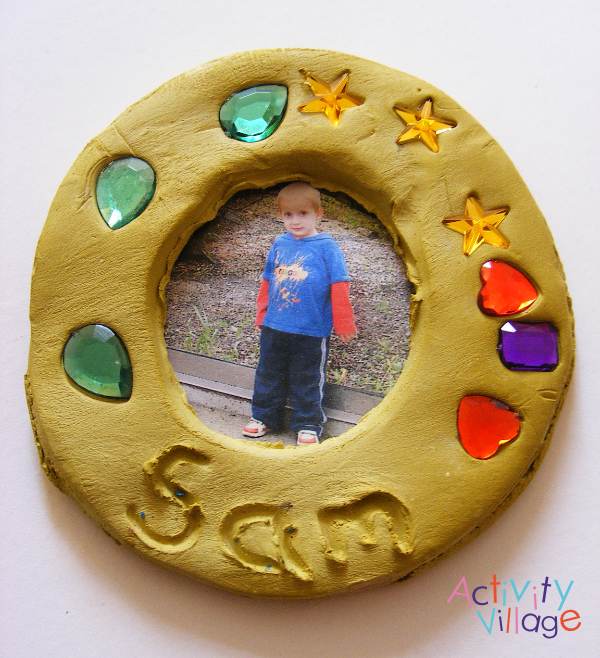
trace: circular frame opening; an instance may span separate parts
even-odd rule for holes
[[[260,332],[256,326],[256,302],[267,257],[277,238],[286,233],[278,208],[277,196],[285,183],[271,188],[239,192],[221,207],[215,218],[195,231],[177,259],[166,287],[167,313],[165,336],[170,361],[198,417],[209,427],[232,438],[242,438],[241,430],[252,414],[250,405],[259,353]],[[394,248],[393,240],[378,219],[345,194],[322,190],[320,194],[323,215],[317,224],[317,231],[332,236],[344,256],[350,281],[350,300],[358,333],[355,339],[343,342],[335,332],[330,339],[323,403],[328,418],[319,441],[342,434],[353,426],[393,388],[408,355],[410,287],[403,261]],[[292,279],[282,285],[277,304],[284,311],[302,300],[302,285],[312,285]],[[289,428],[289,407],[285,427],[278,431],[271,430],[258,440],[295,445],[296,435]],[[303,241],[293,245],[306,251],[302,257],[304,271],[311,246]]]

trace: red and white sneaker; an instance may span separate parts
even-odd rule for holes
[[[319,438],[317,432],[310,430],[300,430],[297,435],[297,445],[319,444]]]
[[[242,434],[247,437],[256,438],[264,436],[269,430],[265,424],[258,420],[251,418],[249,422],[244,426],[242,430]]]

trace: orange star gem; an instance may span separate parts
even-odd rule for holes
[[[435,152],[439,152],[439,147],[437,134],[451,129],[456,127],[456,123],[446,120],[440,119],[432,115],[433,103],[430,98],[416,111],[405,108],[397,107],[393,109],[407,125],[404,130],[397,139],[397,143],[401,144],[407,141],[415,139],[421,140],[429,149]]]
[[[509,212],[509,208],[505,207],[485,212],[482,207],[474,197],[468,197],[465,206],[465,215],[444,219],[443,223],[449,228],[464,235],[463,246],[463,253],[468,256],[473,253],[480,245],[484,243],[503,248],[508,248],[510,242],[497,228]]]
[[[331,123],[335,126],[339,124],[341,113],[345,110],[362,105],[365,99],[346,93],[349,77],[349,73],[345,73],[329,85],[310,74],[306,74],[306,82],[310,87],[316,98],[299,106],[298,111],[307,113],[320,112],[325,113]]]

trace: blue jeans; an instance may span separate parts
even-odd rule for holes
[[[325,369],[329,345],[329,337],[316,337],[283,332],[262,326],[260,340],[260,356],[255,378],[252,402],[252,416],[272,429],[279,429],[283,426],[285,409],[288,397],[292,408],[289,424],[292,431],[309,430],[315,431],[320,436],[323,424],[327,419],[322,407],[323,389],[325,381]]]

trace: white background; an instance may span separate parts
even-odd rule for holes
[[[306,656],[351,657],[598,656],[600,630],[598,527],[600,440],[600,365],[598,291],[600,234],[599,197],[599,7],[597,0],[471,0],[438,2],[394,0],[344,1],[220,0],[211,4],[188,0],[51,0],[3,0],[0,21],[1,80],[0,208],[4,283],[1,298],[2,348],[0,470],[2,536],[0,653],[3,658],[91,657]],[[328,48],[368,58],[421,77],[447,92],[489,130],[513,160],[547,219],[563,262],[575,309],[578,349],[576,373],[547,456],[530,486],[494,526],[464,549],[409,582],[328,600],[301,602],[251,600],[222,592],[165,571],[114,543],[46,479],[38,465],[23,392],[29,337],[28,314],[29,282],[35,247],[54,193],[83,146],[131,104],[172,77],[211,59],[242,50],[290,46]],[[445,602],[463,575],[471,588],[489,583],[493,574],[522,586],[528,579],[539,586],[545,575],[563,585],[575,580],[565,607],[579,611],[583,626],[570,634],[561,629],[553,640],[531,633],[489,635],[464,597]],[[556,605],[545,604],[544,614],[555,614]]]

